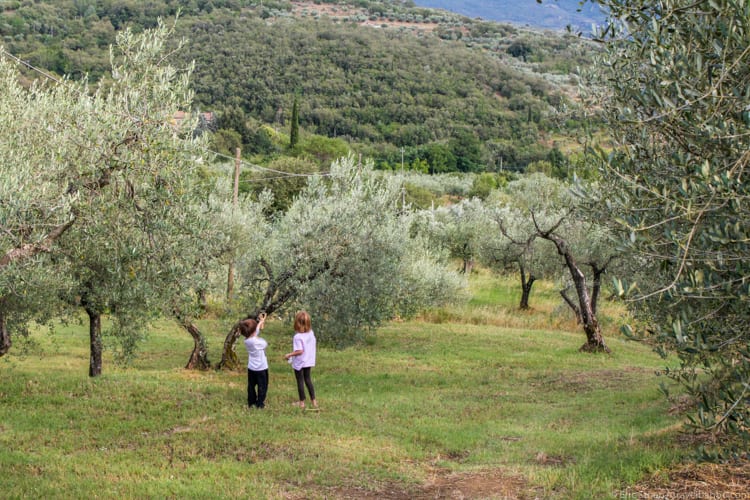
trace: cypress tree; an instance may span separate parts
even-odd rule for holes
[[[299,141],[299,118],[298,103],[298,99],[295,95],[295,98],[293,104],[291,119],[290,142],[290,149],[295,147]]]

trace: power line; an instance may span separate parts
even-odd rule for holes
[[[19,64],[25,66],[30,69],[41,74],[47,78],[59,84],[63,84],[63,81],[41,69],[34,66],[30,63],[21,59],[14,55],[8,52],[2,47],[0,47],[0,54],[7,56]]]
[[[331,175],[327,172],[301,173],[284,172],[283,171],[261,166],[241,159],[240,161],[241,165],[246,166],[252,169],[279,174],[277,177],[267,177],[257,180],[269,180],[287,177],[303,177],[326,176]],[[234,157],[211,150],[207,148],[200,148],[205,152],[233,161]]]

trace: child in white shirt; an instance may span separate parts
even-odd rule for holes
[[[264,408],[267,392],[269,380],[268,364],[265,351],[268,345],[267,341],[259,336],[260,332],[264,326],[265,318],[265,314],[260,314],[257,320],[250,318],[243,320],[240,324],[240,333],[245,337],[244,344],[248,353],[248,374],[247,401],[250,408],[254,406],[260,409]]]

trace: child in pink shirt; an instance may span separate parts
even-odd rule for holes
[[[304,311],[296,313],[294,325],[295,334],[293,338],[293,352],[285,354],[285,358],[290,362],[294,371],[298,389],[299,401],[293,404],[301,408],[305,408],[305,386],[309,394],[313,409],[317,409],[318,407],[313,384],[311,377],[311,368],[315,366],[316,358],[316,339],[313,331],[311,327],[311,319],[308,313]]]

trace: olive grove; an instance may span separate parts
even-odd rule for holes
[[[602,278],[612,264],[617,262],[620,251],[614,243],[608,227],[591,214],[588,206],[571,185],[539,174],[533,174],[507,184],[494,216],[496,230],[506,240],[505,255],[517,261],[522,277],[522,297],[527,299],[533,282],[533,275],[523,279],[527,271],[536,270],[559,279],[564,285],[560,291],[561,297],[574,313],[586,336],[586,341],[580,348],[586,352],[610,352],[603,338],[597,314],[598,303],[603,285]],[[590,191],[598,191],[597,183],[582,183]]]
[[[577,186],[536,173],[509,182],[506,186],[492,191],[484,202],[477,198],[463,200],[453,205],[419,212],[414,220],[413,231],[428,238],[433,246],[444,249],[450,256],[463,262],[462,269],[471,272],[466,263],[475,259],[495,271],[506,272],[512,269],[519,275],[520,309],[529,309],[531,292],[536,279],[552,279],[561,283],[560,296],[575,316],[586,336],[586,341],[580,348],[586,352],[610,352],[603,338],[597,315],[597,307],[602,291],[605,287],[604,274],[614,265],[620,266],[621,249],[616,245],[609,226],[592,214],[589,205],[579,191],[595,192],[599,189],[595,182],[582,182]]]
[[[202,313],[202,299],[208,294],[220,295],[217,276],[225,276],[227,263],[237,267],[238,286],[223,311],[232,326],[239,317],[260,313],[285,314],[304,307],[314,314],[320,339],[335,345],[351,344],[385,320],[413,315],[423,307],[451,299],[464,282],[445,266],[445,256],[430,249],[426,241],[409,233],[411,213],[404,213],[399,203],[401,184],[351,157],[334,162],[328,173],[312,177],[284,211],[274,210],[272,192],[256,188],[232,201],[223,170],[204,161],[207,151],[189,123],[178,126],[174,119],[177,111],[191,108],[190,68],[179,70],[167,65],[169,55],[165,43],[173,32],[162,24],[135,36],[129,29],[119,34],[112,53],[113,81],[95,89],[63,79],[37,83],[28,89],[21,86],[15,60],[9,55],[0,59],[0,115],[9,128],[0,139],[0,244],[0,327],[3,355],[11,348],[11,332],[26,333],[31,322],[47,323],[82,308],[89,319],[90,376],[102,373],[103,317],[111,319],[109,333],[124,358],[132,355],[155,317],[172,317],[193,337],[194,348],[186,367],[204,369],[211,366],[206,338],[195,323]],[[219,367],[232,367],[237,363],[233,348],[237,329],[230,325]]]

